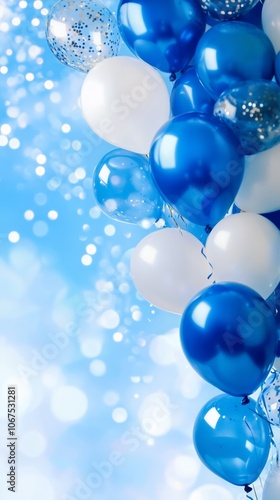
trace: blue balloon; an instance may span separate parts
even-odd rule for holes
[[[93,189],[96,201],[99,206],[104,213],[111,218],[122,222],[143,224],[148,223],[148,225],[156,221],[161,215],[163,207],[163,201],[153,181],[151,174],[148,160],[145,156],[121,149],[116,149],[111,151],[102,158],[96,168],[93,175]]]
[[[196,50],[195,59],[195,64],[198,75],[202,83],[206,89],[214,98],[218,98],[220,94],[230,87],[239,82],[250,80],[256,81],[262,79],[271,80],[274,75],[274,65],[275,53],[272,43],[264,32],[252,24],[236,21],[234,22],[226,22],[217,24],[202,36]]]
[[[200,292],[187,306],[182,317],[180,328],[180,337],[183,350],[192,367],[207,381],[224,392],[234,396],[247,396],[255,391],[263,382],[269,373],[276,355],[278,340],[277,330],[273,313],[264,299],[256,292],[250,288],[238,283],[219,283],[211,286]]]
[[[171,73],[180,71],[186,66],[193,56],[198,42],[205,29],[205,17],[200,6],[196,0],[152,0],[121,0],[118,10],[118,20],[121,33],[124,41],[133,53],[148,63],[162,71]]]
[[[171,108],[173,116],[175,116],[194,111],[210,114],[212,114],[215,102],[214,101],[202,85],[198,78],[194,67],[188,68],[174,84],[171,94]]]
[[[202,8],[205,13],[211,16],[215,19],[222,21],[228,21],[236,19],[243,15],[247,14],[257,3],[260,0],[242,0],[242,2],[239,0],[199,0]]]
[[[196,419],[193,435],[194,443],[197,453],[202,462],[215,474],[229,482],[239,486],[243,486],[251,484],[259,477],[266,464],[270,450],[271,438],[270,424],[264,419],[261,410],[256,407],[256,402],[250,398],[247,404],[242,405],[240,399],[222,394],[211,399],[201,410]]]
[[[248,22],[249,23],[253,24],[259,28],[262,29],[262,11],[263,5],[262,1],[259,0],[257,4],[245,15],[240,17],[240,21]]]
[[[276,357],[280,357],[280,284],[279,284],[272,294],[266,300],[275,318],[276,326],[278,334],[278,346],[277,348]]]
[[[198,113],[188,113],[174,118],[163,126],[157,134],[153,143],[150,154],[150,164],[155,181],[165,201],[173,207],[179,214],[195,224],[214,226],[226,213],[235,199],[243,177],[244,167],[244,157],[238,152],[239,142],[231,131],[215,117]]]
[[[215,105],[214,111],[214,115],[218,116],[236,135],[240,141],[243,153],[246,155],[255,154],[266,150],[276,145],[280,142],[280,88],[276,83],[267,81],[259,81],[255,82],[249,81],[236,84],[222,93]]]
[[[275,60],[275,75],[277,83],[280,84],[280,52],[278,52],[278,53]]]

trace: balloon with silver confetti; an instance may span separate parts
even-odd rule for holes
[[[52,8],[49,13],[46,32],[46,37],[50,48],[59,61],[77,70],[87,72],[99,62],[109,57],[118,55],[121,39],[115,17],[108,8],[98,1],[82,0],[59,0]]]
[[[248,81],[234,86],[222,93],[215,105],[214,110],[214,114],[220,118],[225,124],[229,126],[239,139],[241,144],[243,154],[248,155],[255,154],[268,149],[274,146],[280,142],[280,88],[275,82],[262,81],[252,82]]]
[[[259,0],[199,0],[202,8],[208,14],[215,19],[220,20],[231,20],[239,18],[241,16],[246,14],[257,4]]]
[[[263,384],[261,393],[258,400],[259,407],[260,407],[266,416],[269,422],[273,425],[280,427],[280,372],[274,370],[269,376],[264,384]]]

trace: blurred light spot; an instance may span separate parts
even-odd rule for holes
[[[8,138],[6,136],[2,135],[0,135],[0,146],[4,146],[3,147],[7,145],[8,143]]]
[[[0,31],[4,32],[8,32],[9,30],[9,24],[5,22],[2,22],[0,25]]]
[[[101,211],[99,207],[95,206],[90,209],[89,214],[91,218],[96,219],[100,217],[101,213]]]
[[[106,372],[106,366],[104,362],[100,360],[94,360],[96,361],[92,361],[90,365],[90,372],[95,376],[100,377],[98,376],[103,376]]]
[[[123,339],[123,334],[120,332],[116,332],[115,334],[114,332],[113,339],[116,342],[121,342]]]
[[[100,326],[106,329],[112,329],[117,328],[120,322],[120,317],[116,310],[111,309],[107,309],[109,310],[104,311],[100,317],[98,322]]]
[[[85,178],[86,176],[86,172],[84,168],[80,167],[75,170],[75,175],[77,178],[77,179],[81,180]]]
[[[157,392],[151,394],[145,398],[139,410],[138,417],[142,428],[145,433],[152,436],[162,436],[166,434],[170,431],[172,422],[172,416],[169,401],[168,395],[162,392]]]
[[[42,51],[41,47],[40,47],[36,45],[33,45],[29,47],[28,52],[31,59],[36,59]]]
[[[9,142],[9,146],[10,148],[15,150],[19,148],[20,147],[20,143],[19,139],[15,138],[11,138]]]
[[[42,206],[46,204],[47,200],[47,196],[43,193],[37,193],[34,198],[34,200],[37,205]]]
[[[50,210],[48,213],[48,218],[51,220],[56,220],[58,217],[58,212],[54,210]]]
[[[148,440],[147,438],[147,445],[149,446],[153,446],[155,444],[155,440],[153,438],[149,438]]]
[[[44,84],[44,86],[47,90],[51,90],[54,86],[54,83],[50,80],[46,80]]]
[[[117,423],[123,423],[127,420],[128,414],[125,408],[120,407],[113,409],[112,416],[113,420]]]
[[[43,165],[46,163],[47,159],[47,157],[43,154],[41,153],[36,156],[36,160],[38,164]]]
[[[38,221],[34,223],[33,228],[33,232],[35,236],[40,237],[45,237],[48,232],[48,225],[43,221]]]
[[[21,0],[19,3],[19,7],[23,9],[25,9],[27,6],[28,5],[26,1],[25,0]]]
[[[89,255],[93,255],[96,254],[97,250],[96,246],[93,244],[88,244],[86,247],[86,251]]]
[[[171,461],[168,464],[165,471],[165,478],[168,485],[173,489],[177,491],[184,491],[187,489],[191,488],[197,479],[200,469],[200,465],[199,460],[191,456],[185,455],[178,455]]]
[[[43,8],[41,11],[41,14],[44,16],[48,15],[49,12],[47,8]]]
[[[134,383],[140,383],[141,379],[141,377],[137,376],[131,376],[131,382]]]
[[[25,77],[27,81],[31,82],[32,81],[34,80],[34,74],[32,73],[27,73]]]
[[[40,20],[37,18],[33,18],[31,22],[32,26],[36,27],[40,25]]]
[[[31,210],[26,210],[24,213],[24,218],[29,221],[33,220],[34,218],[34,212]]]
[[[28,457],[33,458],[37,457],[43,454],[46,448],[46,440],[44,436],[40,432],[34,431],[30,431],[20,436],[19,444],[19,448],[22,454]]]
[[[14,26],[19,26],[21,23],[21,19],[18,17],[14,17],[12,20],[13,27]]]
[[[35,0],[33,4],[33,5],[35,9],[40,10],[43,6],[43,2],[40,0]]]
[[[18,232],[14,231],[13,231],[8,234],[8,240],[12,243],[16,243],[20,240],[20,236]]]
[[[234,498],[232,494],[225,488],[217,485],[211,484],[207,484],[198,488],[194,491],[192,493],[189,497],[189,500],[234,500]]]
[[[149,348],[149,354],[151,358],[156,364],[164,366],[176,363],[177,358],[176,354],[178,342],[178,331],[174,334],[168,334],[156,336],[151,342]]]
[[[102,351],[102,343],[101,339],[98,339],[89,337],[87,338],[82,339],[80,346],[81,351],[84,356],[87,357],[91,358],[98,357]]]
[[[8,67],[6,66],[1,66],[0,69],[0,73],[3,74],[7,74],[8,72]]]
[[[52,92],[50,95],[50,99],[52,103],[56,104],[60,102],[61,102],[61,94],[58,92]]]
[[[140,321],[142,318],[142,311],[141,313],[140,309],[136,309],[138,310],[134,310],[132,314],[132,319],[135,321]]]
[[[81,419],[85,414],[87,410],[88,406],[88,400],[86,394],[82,390],[78,388],[73,386],[69,386],[65,385],[54,389],[51,398],[51,409],[55,417],[59,420],[65,422],[69,422]]]
[[[118,403],[120,398],[118,393],[117,393],[113,391],[109,391],[104,394],[103,399],[104,403],[108,406],[114,406]]]
[[[90,255],[86,254],[85,254],[81,257],[81,261],[84,266],[88,266],[92,264],[92,257]]]
[[[113,236],[115,234],[116,230],[114,226],[110,224],[108,225],[106,225],[104,229],[104,233],[108,236]]]
[[[62,132],[65,133],[69,133],[71,130],[71,126],[68,124],[66,123],[62,125],[61,128]]]
[[[3,124],[1,127],[1,133],[5,135],[9,135],[11,133],[11,129],[12,130],[10,125],[8,124]]]
[[[19,108],[15,107],[16,106],[12,106],[7,109],[7,115],[12,118],[17,118],[20,112]]]
[[[121,285],[120,283],[119,289],[120,293],[125,294],[129,293],[130,289],[130,287],[128,283],[122,283]]]
[[[44,167],[40,165],[41,166],[37,166],[35,170],[36,175],[41,176],[43,176],[45,173],[45,169]]]
[[[80,150],[82,145],[80,141],[76,140],[75,139],[72,143],[72,149],[76,151],[79,151]]]

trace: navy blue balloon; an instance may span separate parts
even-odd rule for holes
[[[280,284],[279,284],[272,294],[266,300],[275,318],[276,326],[278,334],[278,349],[277,347],[276,357],[280,357]]]
[[[266,464],[268,458],[272,436],[269,423],[265,419],[262,412],[254,400],[250,398],[247,404],[242,405],[239,398],[221,394],[211,399],[201,410],[197,417],[194,428],[193,437],[195,449],[202,462],[215,474],[229,482],[239,486],[249,485],[257,480]]]
[[[247,14],[257,3],[260,0],[242,0],[242,2],[239,0],[199,0],[199,1],[204,12],[208,14],[215,19],[222,21],[228,21],[236,19],[243,15]]]
[[[174,118],[163,126],[156,135],[150,153],[150,162],[153,175],[156,183],[162,196],[179,214],[195,224],[214,226],[226,213],[234,201],[242,180],[244,171],[244,157],[238,152],[239,142],[231,131],[215,117],[209,115],[197,113],[188,113]]]
[[[198,78],[194,67],[190,67],[176,80],[171,93],[171,109],[173,116],[175,116],[193,111],[201,112],[203,113],[212,114],[215,102],[214,101],[202,85]]]
[[[215,105],[214,114],[220,118],[236,135],[240,141],[244,155],[255,154],[266,150],[274,146],[280,142],[280,88],[276,83],[267,81],[259,81],[255,82],[249,81],[236,84],[222,93]]]
[[[274,74],[274,65],[275,53],[272,43],[264,32],[250,23],[236,21],[234,22],[225,22],[217,24],[202,36],[196,50],[195,59],[195,64],[198,75],[205,88],[214,98],[218,98],[220,94],[230,87],[239,82],[250,80],[256,81],[262,79],[271,80]]]
[[[124,41],[133,53],[148,63],[162,71],[171,73],[180,71],[186,66],[193,56],[198,42],[205,29],[205,17],[197,0],[121,0],[118,10],[118,19],[120,31]]]
[[[278,53],[275,60],[275,75],[277,83],[280,84],[280,52],[278,52]]]
[[[155,222],[161,215],[163,207],[163,201],[153,181],[148,160],[146,156],[120,149],[116,149],[111,151],[102,158],[96,168],[93,175],[93,192],[98,205],[105,214],[111,218],[122,222],[133,223],[143,223],[143,221],[147,221],[151,223]]]
[[[224,392],[234,396],[246,396],[253,393],[263,382],[269,373],[276,355],[278,340],[277,330],[273,313],[264,299],[256,292],[250,288],[238,283],[219,283],[211,286],[200,292],[188,305],[183,314],[180,327],[180,337],[183,350],[192,367],[207,381]]]
[[[253,9],[251,9],[248,13],[243,16],[241,16],[240,21],[248,22],[249,23],[253,24],[259,28],[262,29],[262,11],[263,5],[262,1],[259,0]]]

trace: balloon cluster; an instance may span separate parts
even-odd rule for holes
[[[149,301],[161,309],[182,315],[180,333],[182,348],[190,364],[207,381],[225,393],[209,401],[198,415],[194,429],[194,442],[198,455],[208,468],[231,483],[247,486],[258,478],[267,461],[271,439],[271,424],[280,426],[280,372],[265,381],[278,354],[279,310],[276,295],[280,278],[280,184],[280,51],[280,0],[242,0],[120,0],[116,20],[111,12],[97,1],[75,0],[60,0],[49,13],[47,37],[51,49],[61,62],[87,73],[82,86],[80,102],[84,118],[94,132],[116,148],[101,159],[93,173],[93,189],[96,201],[106,215],[122,222],[140,224],[148,229],[163,216],[167,206],[171,216],[184,221],[187,230],[166,227],[149,233],[135,248],[131,261],[131,274],[138,291]],[[121,38],[136,57],[117,56]],[[175,82],[170,96],[160,71],[171,73],[170,80]],[[205,245],[193,234],[200,225],[208,235]],[[264,383],[258,403],[248,397]],[[267,487],[270,500],[275,492],[272,481]]]

